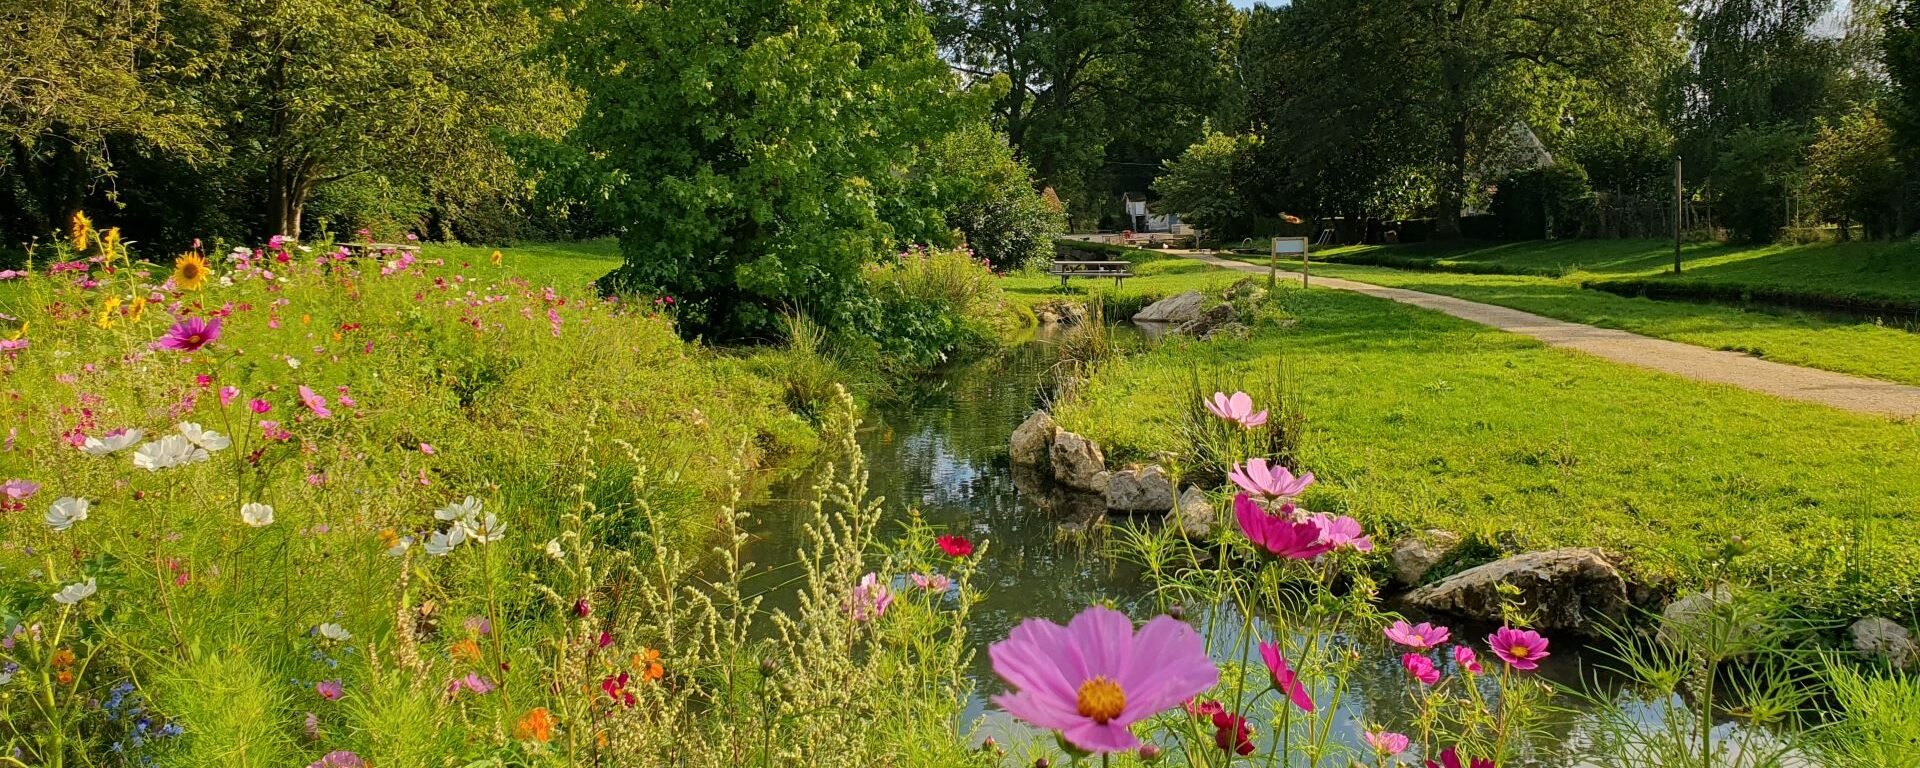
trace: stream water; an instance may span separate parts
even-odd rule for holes
[[[980,562],[976,584],[985,594],[972,616],[970,638],[976,652],[971,676],[975,687],[961,727],[972,728],[976,741],[992,736],[1001,744],[1021,744],[1034,734],[987,702],[1004,688],[991,672],[985,650],[1024,618],[1038,616],[1061,623],[1096,600],[1106,600],[1140,620],[1156,610],[1137,569],[1103,554],[1081,536],[1062,534],[1063,520],[1016,486],[1006,451],[1009,434],[1041,403],[1050,372],[1059,358],[1055,337],[1045,332],[992,357],[952,368],[906,405],[876,409],[861,427],[858,440],[865,452],[873,495],[884,496],[888,515],[896,519],[912,506],[935,528],[991,543]],[[1411,733],[1413,712],[1398,654],[1382,637],[1326,637],[1326,641],[1351,645],[1367,661],[1337,709],[1335,738],[1363,750],[1362,729],[1369,723]],[[788,562],[805,539],[801,526],[813,478],[802,476],[776,485],[771,496],[748,509],[752,538],[747,558],[759,564]],[[1536,746],[1543,758],[1533,765],[1619,765],[1592,752],[1592,713],[1561,696]],[[1658,721],[1673,702],[1632,703],[1603,676],[1596,682],[1592,654],[1584,654],[1571,638],[1555,637],[1551,657],[1538,674],[1557,683],[1599,686],[1649,724]],[[792,568],[775,567],[758,574],[748,587],[763,592],[770,608],[791,605]],[[1205,621],[1204,611],[1195,624],[1228,627],[1207,638],[1216,660],[1237,650],[1241,620]],[[1457,639],[1478,641],[1488,630],[1453,621]]]

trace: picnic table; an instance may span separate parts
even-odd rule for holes
[[[420,251],[420,246],[412,244],[376,243],[372,242],[355,241],[338,243],[340,248],[355,256],[366,257],[381,254],[406,252],[418,255]]]
[[[1130,271],[1131,263],[1126,261],[1098,261],[1054,260],[1048,274],[1060,277],[1063,291],[1068,285],[1068,281],[1073,278],[1113,278],[1117,290],[1124,279],[1133,276]]]

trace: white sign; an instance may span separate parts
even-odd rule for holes
[[[1308,239],[1303,237],[1273,238],[1273,255],[1304,255],[1308,253]]]

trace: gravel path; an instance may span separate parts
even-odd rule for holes
[[[1784,398],[1816,403],[1848,411],[1907,419],[1920,418],[1920,387],[1772,362],[1738,353],[1712,350],[1687,344],[1549,318],[1509,308],[1433,294],[1329,277],[1312,277],[1312,286],[1350,291],[1432,310],[1501,330],[1530,336],[1554,347],[1574,350],[1612,361],[1707,382],[1724,384]],[[1237,271],[1264,274],[1268,268],[1196,251],[1168,251],[1173,254]],[[1299,281],[1299,273],[1282,271],[1283,278]]]

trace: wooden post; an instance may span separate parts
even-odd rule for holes
[[[1683,204],[1683,162],[1681,156],[1677,154],[1674,161],[1674,259],[1673,272],[1677,275],[1682,272],[1682,243],[1683,231],[1682,226]]]
[[[1276,289],[1277,285],[1277,278],[1279,247],[1277,238],[1270,239],[1270,260],[1269,283],[1268,288],[1270,293]]]

